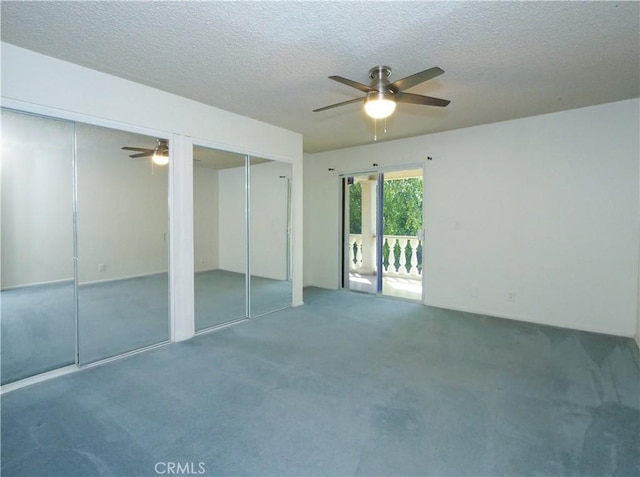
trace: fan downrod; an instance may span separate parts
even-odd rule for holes
[[[380,65],[382,66],[377,66],[369,70],[369,77],[372,79],[378,79],[376,80],[386,79],[390,77],[392,73],[392,69],[388,66]]]

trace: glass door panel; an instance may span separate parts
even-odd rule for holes
[[[422,169],[409,170],[385,172],[383,177],[382,198],[383,221],[382,264],[383,273],[382,280],[382,294],[416,300],[422,300],[422,261],[423,173]]]
[[[76,355],[73,244],[73,187],[74,123],[2,110],[1,245],[0,301],[1,305],[1,365],[2,385],[11,382],[67,365],[75,364]]]
[[[77,207],[78,261],[78,312],[79,362],[85,364],[169,340],[168,225],[168,166],[155,164],[150,153],[120,149],[124,146],[152,150],[159,144],[156,138],[77,123],[77,175],[78,203]],[[142,154],[142,158],[129,156]]]
[[[343,287],[351,290],[369,293],[378,293],[377,231],[378,223],[378,173],[372,173],[344,178],[344,204],[344,220]]]
[[[195,326],[197,331],[239,319],[247,318],[246,295],[246,219],[245,156],[203,147],[195,146],[193,175],[194,185],[194,256],[195,278]]]
[[[250,185],[250,267],[251,274],[250,285],[250,316],[252,317],[291,306],[292,300],[291,265],[291,174],[292,168],[290,163],[268,160],[252,157],[250,161],[249,181]]]

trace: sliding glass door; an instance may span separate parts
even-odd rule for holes
[[[401,170],[369,173],[343,177],[343,270],[342,279],[343,287],[351,290],[417,300],[421,300],[422,296],[423,202],[423,169]]]

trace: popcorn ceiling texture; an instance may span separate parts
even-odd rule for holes
[[[445,109],[403,104],[387,122],[387,134],[378,134],[379,140],[396,139],[638,97],[640,44],[639,2],[430,2],[424,1],[334,2],[26,2],[2,1],[2,41],[157,88],[262,121],[302,133],[306,152],[315,152],[369,143],[373,140],[373,121],[365,116],[359,103],[319,113],[311,113],[316,108],[360,96],[359,91],[326,79],[330,75],[340,75],[366,84],[368,69],[381,63],[393,67],[392,81],[433,66],[444,68],[445,74],[410,91],[452,100]]]

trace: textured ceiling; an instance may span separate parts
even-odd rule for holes
[[[17,2],[2,0],[2,41],[144,84],[304,134],[304,151],[316,152],[373,142],[373,121],[365,116],[359,103],[314,114],[312,109],[360,96],[360,92],[326,78],[335,74],[368,84],[368,69],[381,64],[392,66],[394,80],[437,65],[446,71],[443,75],[409,91],[449,99],[452,103],[445,108],[400,104],[388,122],[386,135],[378,124],[378,141],[424,134],[626,99],[639,96],[640,2],[545,2],[387,1],[141,2]]]

